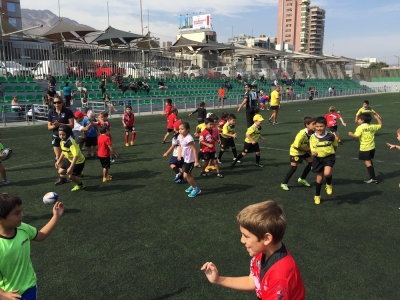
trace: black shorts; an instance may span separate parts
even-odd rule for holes
[[[182,168],[184,164],[184,160],[182,158],[179,162],[177,158],[178,157],[173,156],[170,158],[169,165],[174,165],[178,168]]]
[[[85,144],[86,148],[87,147],[97,146],[97,137],[86,137]]]
[[[335,155],[333,154],[330,155],[325,157],[313,157],[312,168],[312,172],[317,173],[323,172],[325,166],[333,167],[335,163]]]
[[[194,167],[194,162],[188,163],[185,162],[183,165],[183,172],[188,174],[192,174],[191,173]]]
[[[167,128],[167,132],[169,133],[174,131],[174,129],[171,129]]]
[[[273,110],[279,110],[279,106],[270,106],[270,109]]]
[[[99,157],[100,162],[102,167],[106,169],[109,169],[110,167],[110,157]]]
[[[236,146],[235,147],[235,142],[233,138],[227,138],[221,137],[221,150],[226,150],[230,148],[231,146],[231,148],[235,148]]]
[[[243,152],[245,153],[260,152],[260,150],[258,142],[254,144],[245,142],[244,145]]]
[[[359,151],[359,160],[368,161],[368,160],[372,160],[374,157],[375,153],[375,149],[371,149],[373,150],[363,151]]]
[[[61,138],[60,140],[59,136],[53,135],[52,135],[52,146],[55,147],[60,147]]]
[[[197,118],[198,125],[199,124],[205,123],[204,122],[204,118]]]
[[[290,161],[296,163],[302,163],[303,161],[304,160],[311,157],[310,153],[305,153],[305,154],[297,156],[290,156]]]
[[[332,132],[332,133],[337,132],[337,125],[329,127],[328,126],[328,130]]]
[[[205,161],[209,160],[216,159],[216,152],[201,152],[203,153],[202,156]]]
[[[75,164],[73,170],[72,175],[77,176],[79,176],[82,172],[84,168],[85,164],[85,162],[84,162],[80,164]],[[67,160],[63,160],[63,162],[61,168],[65,170],[66,170],[70,167],[71,163]]]
[[[125,126],[125,132],[130,132],[135,131],[135,127],[131,126],[127,126],[126,128]]]

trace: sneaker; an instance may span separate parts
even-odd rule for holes
[[[218,172],[217,177],[222,178],[224,178],[223,174],[219,173]]]
[[[3,182],[3,184],[7,185],[11,183],[10,182],[8,179],[4,179]]]
[[[183,174],[179,172],[179,173],[175,175],[174,181],[177,182],[177,180],[181,180],[180,179],[182,175]]]
[[[107,178],[113,178],[113,176],[109,174],[108,173]]]
[[[134,141],[131,141],[130,144],[132,147],[134,145]]]
[[[129,143],[125,143],[125,146],[128,147],[129,147]]]
[[[319,205],[321,201],[321,196],[315,196],[314,199],[315,204]]]
[[[378,182],[378,181],[374,179],[371,179],[364,181],[365,183],[370,184],[377,184]],[[4,184],[4,181],[3,182]]]
[[[307,187],[310,187],[310,184],[304,179],[298,178],[298,183],[303,185]]]
[[[287,184],[283,184],[283,182],[280,186],[283,190],[288,191],[289,191],[288,185]]]
[[[113,158],[111,159],[110,160],[111,163],[115,163],[115,159]]]
[[[70,190],[72,191],[76,191],[81,190],[85,188],[84,184],[83,183],[80,185],[76,185]]]
[[[197,186],[196,188],[191,191],[188,196],[189,197],[195,197],[202,192],[201,191]]]
[[[112,180],[112,177],[108,177],[104,178],[103,176],[103,183],[107,182]]]
[[[278,122],[273,122],[273,125],[278,125],[280,123]]]
[[[267,108],[267,111],[271,109]]]
[[[326,184],[325,190],[326,188],[326,193],[329,195],[331,195],[333,191],[332,190],[332,185],[330,185]]]
[[[206,172],[202,172],[199,174],[203,177],[208,177],[209,176]]]
[[[235,161],[236,160],[236,164],[237,163],[239,163],[240,165],[241,161],[239,160],[237,160],[236,159],[236,158],[233,158],[233,161]]]
[[[67,183],[67,181],[66,177],[59,177],[59,178],[55,183],[55,185],[61,185],[65,183]]]
[[[217,159],[218,164],[221,164],[223,162],[221,160]]]
[[[193,191],[193,187],[192,186],[188,187],[185,191],[187,193],[191,193]]]
[[[265,166],[261,164],[256,164],[258,163],[254,164],[258,167],[263,168]]]
[[[92,156],[93,155],[88,153],[86,156],[86,158],[91,158]]]
[[[272,118],[270,118],[268,119],[269,123],[273,123]]]

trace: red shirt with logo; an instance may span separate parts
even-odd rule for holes
[[[98,157],[103,158],[111,157],[110,156],[110,152],[109,145],[112,145],[110,136],[104,135],[106,134],[102,134],[98,136]]]
[[[215,131],[211,129],[211,133],[208,129],[206,129],[202,131],[199,136],[199,141],[201,145],[201,148],[202,152],[216,152],[216,141],[218,138],[216,131]],[[201,142],[205,142],[212,145],[212,147],[208,147]]]
[[[227,120],[222,119],[219,121],[218,128],[220,134],[221,134],[223,130],[223,128],[225,124],[227,121]]]
[[[325,119],[327,120],[327,127],[332,127],[337,125],[337,119],[339,119],[342,117],[339,114],[335,113],[329,113],[325,115]]]
[[[98,121],[97,126],[103,126],[108,127],[106,128],[110,130],[111,126],[111,122],[110,124],[109,120],[104,120],[106,121]]]
[[[124,114],[122,118],[123,119],[126,126],[129,127],[133,127],[134,125],[134,113],[129,114],[125,113]]]
[[[173,131],[174,127],[174,123],[179,119],[177,119],[177,115],[174,114],[170,114],[167,119],[168,121],[167,125],[167,129],[172,129]]]
[[[171,115],[171,111],[174,106],[172,105],[166,105],[165,112],[167,118]]]

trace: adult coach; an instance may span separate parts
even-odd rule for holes
[[[237,111],[240,112],[241,108],[245,105],[246,105],[246,114],[247,128],[248,128],[253,125],[253,118],[256,113],[257,113],[259,104],[259,97],[258,97],[256,92],[251,90],[251,84],[246,84],[245,87],[244,101],[241,103]]]
[[[272,113],[268,121],[274,125],[280,124],[277,121],[278,110],[281,108],[280,100],[280,96],[279,94],[280,90],[280,86],[278,84],[275,88],[275,89],[271,94],[270,108],[272,111]]]
[[[49,110],[48,115],[48,130],[52,132],[52,144],[55,156],[56,162],[61,155],[60,140],[58,134],[58,130],[60,126],[65,126],[71,130],[70,136],[72,134],[72,130],[74,126],[74,115],[72,111],[64,106],[64,104],[62,100],[59,96],[55,96],[53,102],[54,108]]]

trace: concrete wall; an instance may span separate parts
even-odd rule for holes
[[[361,85],[365,85],[371,88],[382,87],[386,86],[391,88],[391,92],[396,92],[396,87],[397,85],[399,91],[400,89],[400,82],[373,82],[361,81],[359,82]]]

